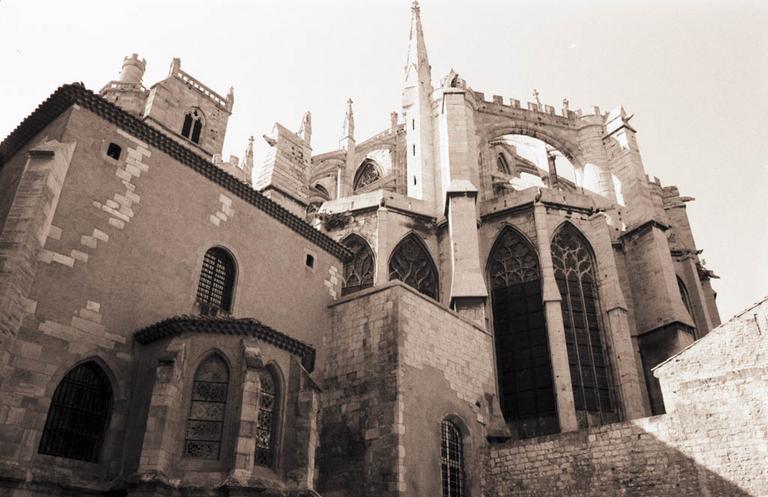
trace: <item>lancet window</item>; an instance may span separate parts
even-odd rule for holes
[[[182,136],[197,144],[201,143],[200,142],[203,125],[203,117],[201,112],[197,109],[194,109],[186,114],[183,124],[182,131]]]
[[[187,419],[184,446],[184,455],[193,458],[216,460],[220,458],[223,436],[229,381],[229,369],[223,358],[216,354],[212,354],[200,364],[194,376],[189,414]]]
[[[491,291],[494,326],[494,334],[501,409],[506,421],[514,427],[517,436],[521,438],[558,432],[558,425],[547,331],[544,314],[538,259],[532,247],[518,231],[506,227],[499,236],[489,257],[488,268]]]
[[[554,236],[551,246],[555,276],[562,299],[561,304],[575,405],[581,424],[585,423],[587,413],[597,417],[601,423],[615,417],[615,401],[609,362],[604,342],[603,330],[595,267],[591,249],[587,241],[575,227],[566,223]]]
[[[265,369],[260,375],[259,405],[255,430],[256,440],[255,460],[256,464],[269,467],[273,467],[274,463],[276,449],[278,393],[275,379],[272,373]]]
[[[344,265],[344,270],[342,295],[347,295],[372,286],[374,275],[374,258],[372,250],[366,241],[358,235],[354,234],[350,234],[342,242],[353,254],[353,259]]]
[[[415,235],[411,234],[402,240],[395,248],[389,262],[389,278],[400,280],[424,294],[434,299],[438,299],[438,284],[437,271],[431,257],[422,243]]]
[[[464,470],[463,443],[460,430],[454,423],[448,420],[443,420],[441,424],[441,467],[442,497],[462,497],[465,495],[464,490]]]

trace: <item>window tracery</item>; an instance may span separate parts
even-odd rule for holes
[[[269,467],[273,466],[274,461],[276,438],[277,408],[277,390],[275,381],[273,376],[270,372],[265,370],[260,375],[259,407],[258,412],[255,432],[256,438],[256,443],[255,460],[256,464]]]
[[[200,364],[194,376],[189,415],[187,419],[184,447],[184,456],[193,458],[217,460],[220,456],[228,392],[229,370],[225,361],[218,354],[213,354]]]
[[[342,295],[347,295],[372,286],[374,278],[374,258],[373,253],[368,244],[363,238],[356,234],[352,234],[342,240],[342,244],[348,248],[353,254],[353,259],[344,265],[344,273],[343,280]]]
[[[112,390],[109,380],[100,366],[93,361],[89,361],[74,368],[62,379],[54,392],[42,436],[38,453],[91,462],[97,462],[106,430],[111,416],[112,402]]]
[[[431,257],[421,242],[412,234],[402,240],[394,250],[389,263],[389,280],[396,279],[402,281],[422,293],[436,300],[438,295],[437,288],[438,279],[437,272]]]
[[[358,169],[355,175],[353,186],[353,190],[355,191],[371,184],[380,179],[380,174],[377,166],[372,160],[366,159]]]
[[[557,233],[553,239],[551,247],[555,276],[562,299],[561,303],[576,411],[587,411],[599,413],[601,420],[605,420],[604,413],[615,413],[615,403],[609,362],[604,344],[602,324],[594,263],[588,243],[574,226],[566,224]]]
[[[505,228],[499,236],[489,257],[488,269],[490,282],[493,314],[495,348],[501,407],[505,420],[513,426],[518,437],[523,438],[557,432],[559,427],[556,410],[549,345],[544,313],[537,255],[521,234],[511,228]]]

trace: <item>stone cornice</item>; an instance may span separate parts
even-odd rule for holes
[[[141,140],[156,148],[257,208],[337,258],[345,261],[351,258],[350,250],[319,231],[275,202],[271,200],[193,151],[178,143],[172,138],[119,108],[86,88],[81,84],[68,84],[60,87],[14,130],[0,145],[0,168],[46,126],[73,105],[79,105]]]
[[[314,347],[275,330],[253,318],[210,317],[187,315],[181,315],[166,319],[135,332],[134,337],[138,343],[145,345],[165,338],[178,336],[185,333],[209,333],[216,334],[250,336],[280,348],[300,357],[302,365],[310,372],[314,369],[315,355]]]

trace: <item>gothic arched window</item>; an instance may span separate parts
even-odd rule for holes
[[[575,405],[581,424],[587,423],[587,414],[595,414],[603,423],[615,417],[608,414],[615,414],[614,395],[609,362],[603,340],[603,332],[595,268],[591,248],[581,233],[572,225],[567,223],[557,233],[553,239],[551,246],[555,276],[562,299],[561,303]]]
[[[438,296],[438,284],[437,271],[431,257],[422,243],[415,234],[410,234],[401,241],[395,248],[389,262],[389,280],[396,279],[402,281],[422,293],[436,300]]]
[[[198,109],[194,109],[185,115],[185,117],[182,129],[182,136],[199,145],[200,141],[202,128],[204,124],[202,113]]]
[[[355,191],[364,187],[380,179],[381,175],[374,161],[367,159],[360,165],[354,177],[353,190]]]
[[[184,448],[184,455],[188,457],[217,460],[220,456],[228,392],[229,374],[229,369],[223,358],[216,354],[212,354],[199,365],[195,373],[192,388],[189,414],[186,425]]]
[[[677,281],[680,295],[686,309],[693,320],[693,310],[689,294],[685,285],[680,277],[677,277]]]
[[[256,438],[255,463],[263,466],[272,467],[274,464],[276,449],[276,442],[279,398],[277,384],[273,374],[268,370],[264,370],[260,375],[259,405],[255,432]]]
[[[222,311],[226,313],[231,312],[231,307],[235,276],[235,264],[229,253],[222,248],[214,247],[207,251],[204,258],[197,291],[197,301],[203,315],[216,316]]]
[[[460,430],[454,423],[448,420],[443,420],[441,424],[441,467],[442,497],[464,497],[464,476],[463,443]]]
[[[92,462],[97,462],[105,433],[110,420],[112,405],[112,388],[106,375],[100,366],[93,361],[89,361],[74,368],[61,380],[53,395],[38,452],[44,454]]]
[[[349,234],[341,243],[349,249],[353,254],[353,259],[344,265],[344,269],[342,295],[347,295],[372,286],[374,274],[374,259],[373,252],[367,242],[361,236],[354,234]]]
[[[505,174],[511,174],[511,172],[507,162],[503,154],[499,153],[497,157],[497,170],[502,173]]]
[[[513,228],[505,228],[496,241],[489,257],[488,265],[494,324],[494,336],[501,407],[506,421],[514,424],[521,438],[558,432],[558,424],[547,331],[544,313],[537,255],[529,243]]]

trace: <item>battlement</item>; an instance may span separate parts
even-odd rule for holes
[[[480,110],[511,114],[520,113],[537,117],[548,116],[555,118],[555,123],[563,125],[574,125],[579,119],[589,117],[596,117],[603,123],[610,113],[601,111],[600,106],[593,106],[590,113],[586,113],[580,109],[573,110],[569,108],[567,100],[565,100],[559,109],[552,105],[543,104],[539,102],[526,102],[524,107],[521,100],[509,97],[505,97],[498,95],[493,95],[489,101],[484,92],[473,91],[476,100]]]
[[[219,107],[229,112],[232,112],[233,98],[231,93],[225,98],[220,95],[184,71],[180,67],[180,59],[174,57],[169,76],[171,76],[180,80],[190,87],[198,91],[207,97]]]

